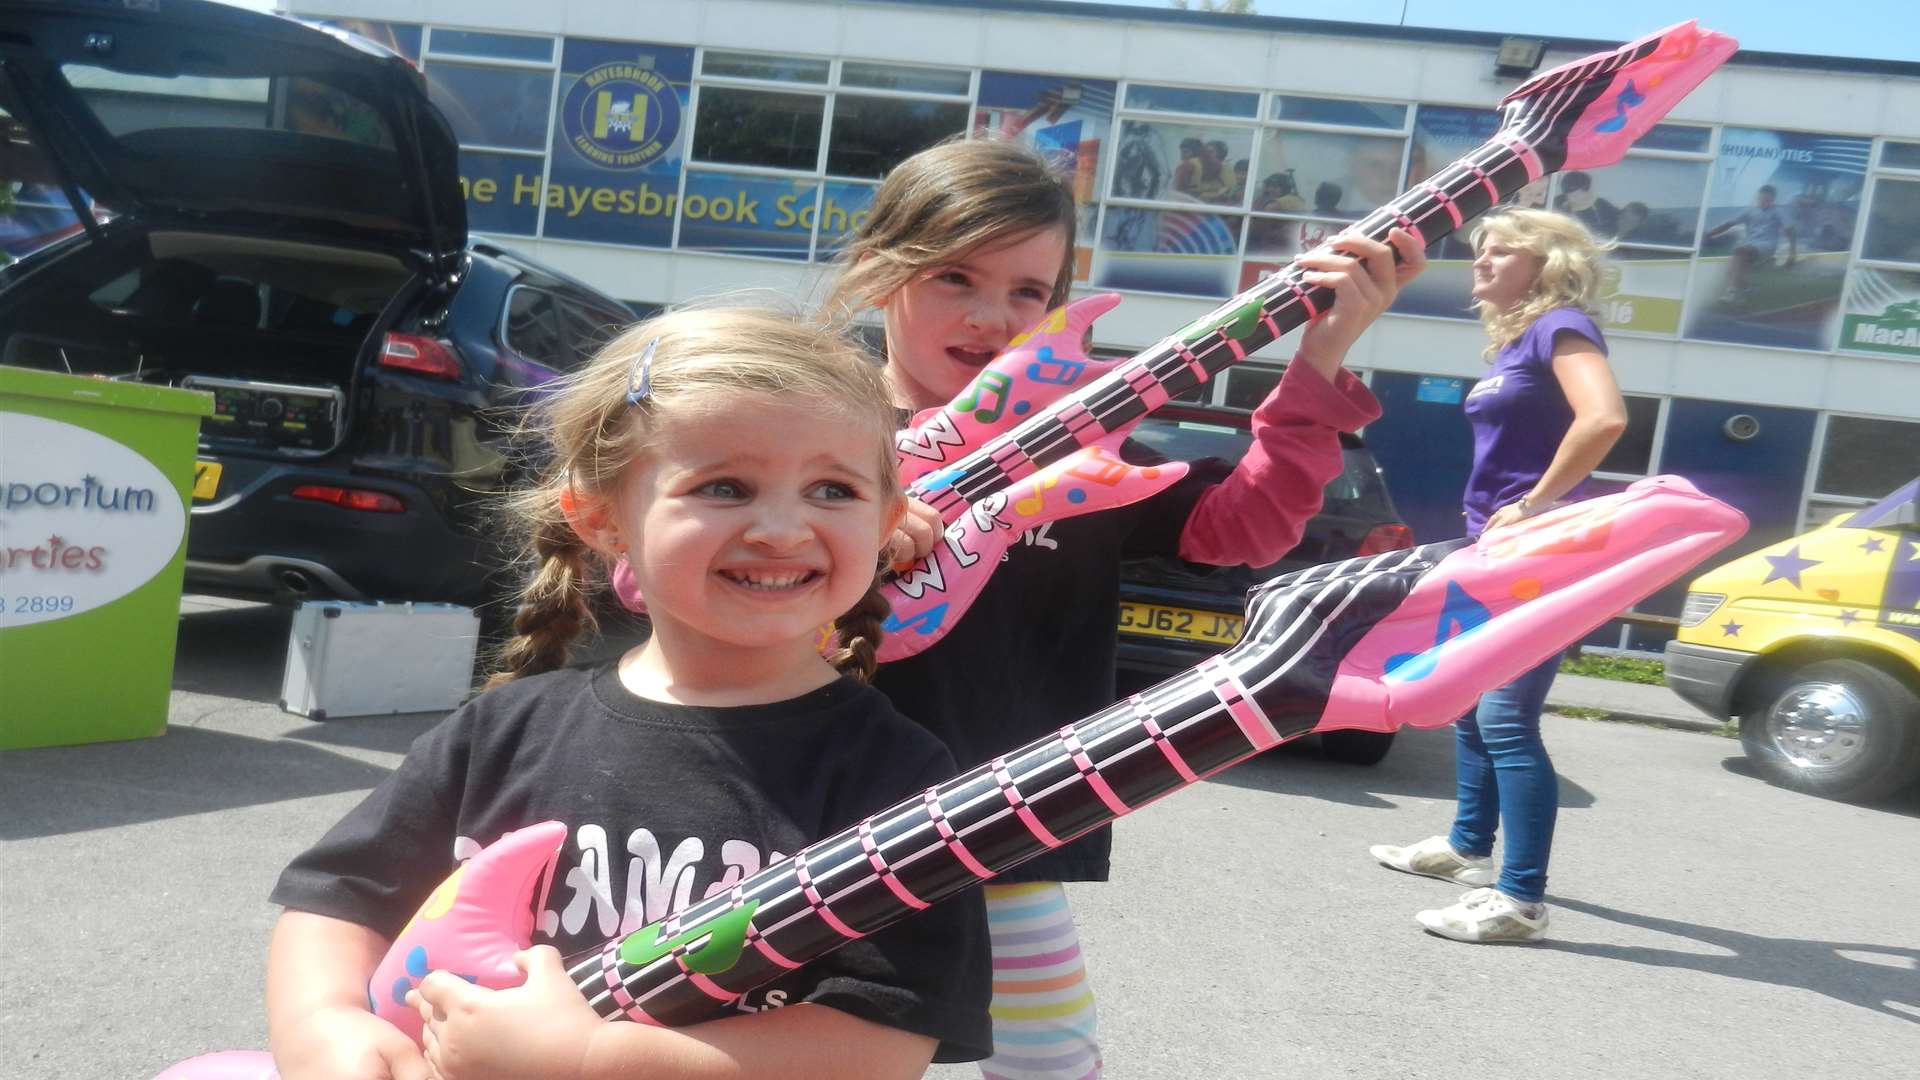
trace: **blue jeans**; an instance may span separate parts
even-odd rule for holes
[[[1559,653],[1508,685],[1483,694],[1473,711],[1456,721],[1457,814],[1448,842],[1460,853],[1484,858],[1492,853],[1497,828],[1504,822],[1506,831],[1505,852],[1497,889],[1518,901],[1538,902],[1544,898],[1551,844],[1557,813],[1558,781],[1540,734],[1541,713],[1561,659]]]

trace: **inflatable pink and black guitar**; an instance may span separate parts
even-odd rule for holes
[[[1263,584],[1250,593],[1244,637],[1230,649],[1161,684],[880,812],[669,918],[567,960],[584,998],[604,1017],[678,1026],[716,1017],[752,988],[1278,743],[1315,731],[1440,725],[1743,534],[1745,517],[1676,478],[1651,478],[1617,494],[1557,509],[1472,542],[1453,541],[1307,569]],[[895,581],[893,635],[918,652],[958,618],[1011,538],[1030,525],[1151,494],[1179,468],[1138,469],[1117,460],[1118,441],[1147,412],[1310,318],[1327,297],[1288,269],[1134,358],[1105,366],[1080,355],[1080,330],[1114,301],[1096,297],[1055,313],[985,370],[966,396],[901,436],[915,495],[941,508],[952,524],[934,556]],[[1400,225],[1430,243],[1532,180],[1560,168],[1607,165],[1735,49],[1733,40],[1686,24],[1530,79],[1504,101],[1505,124],[1493,139],[1356,226],[1372,237]],[[531,941],[533,914],[566,828],[547,822],[504,836],[458,869],[405,928],[371,982],[373,1010],[417,1036],[420,1020],[391,989],[440,968],[495,988],[520,982],[512,955]],[[267,1055],[244,1053],[199,1057],[162,1073],[164,1080],[271,1077]]]
[[[892,610],[880,659],[908,657],[930,646],[957,622],[999,562],[999,555],[1029,527],[1145,498],[1181,477],[1183,465],[1141,471],[1119,460],[1118,446],[1144,415],[1311,319],[1333,299],[1329,289],[1304,285],[1298,265],[1291,265],[1130,359],[1104,362],[1087,358],[1081,346],[1085,329],[1119,300],[1111,295],[1090,297],[1054,312],[989,365],[961,398],[902,433],[898,443],[903,476],[912,495],[938,508],[950,527],[928,558],[887,584]],[[1503,124],[1491,139],[1351,227],[1376,240],[1400,226],[1426,244],[1441,239],[1527,184],[1561,169],[1592,169],[1611,164],[1734,51],[1737,42],[1689,22],[1533,77],[1503,99]]]

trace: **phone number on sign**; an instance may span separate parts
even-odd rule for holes
[[[58,613],[74,611],[75,599],[72,595],[16,595],[10,599],[0,594],[0,613],[31,614]]]

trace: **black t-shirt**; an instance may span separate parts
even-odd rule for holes
[[[916,656],[882,665],[874,681],[900,711],[936,734],[968,769],[1101,710],[1114,702],[1120,565],[1125,558],[1177,554],[1181,535],[1200,495],[1232,470],[1231,464],[1212,459],[1193,463],[1186,478],[1143,502],[1045,524],[1016,541],[973,604],[940,642]],[[1109,874],[1111,827],[1102,827],[1064,846],[1043,853],[994,879],[999,882],[1105,881]],[[1151,464],[1163,460],[1146,448],[1127,441],[1121,456],[1134,464]]]
[[[924,730],[903,718],[879,692],[846,678],[792,701],[722,709],[664,704],[631,695],[609,665],[537,675],[483,694],[418,738],[400,767],[282,875],[271,897],[277,904],[350,921],[392,938],[463,856],[513,830],[547,819],[570,827],[535,938],[568,956],[650,923],[734,884],[810,843],[959,772],[950,753]],[[857,941],[748,994],[742,1011],[805,1001],[940,1040],[936,1061],[972,1061],[989,1056],[991,973],[982,896],[976,888]]]

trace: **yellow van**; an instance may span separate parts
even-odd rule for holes
[[[1848,801],[1875,799],[1920,780],[1920,478],[1874,505],[1789,540],[1731,561],[1695,579],[1689,587],[1677,637],[1666,648],[1666,680],[1679,695],[1718,719],[1738,718],[1741,741],[1750,760],[1769,780]]]

